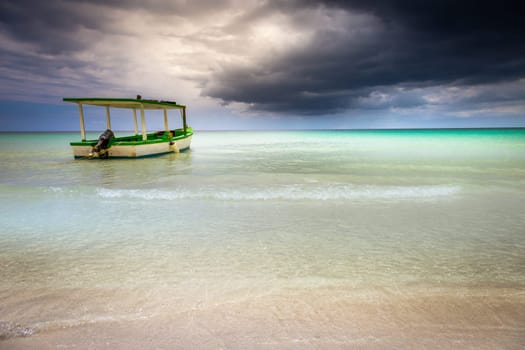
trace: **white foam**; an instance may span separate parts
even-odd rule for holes
[[[286,185],[263,188],[242,187],[238,188],[227,188],[205,187],[194,189],[163,190],[157,189],[119,189],[97,188],[97,195],[103,198],[113,199],[122,198],[153,200],[210,199],[226,201],[230,200],[239,201],[245,200],[249,201],[266,200],[357,200],[361,199],[380,200],[425,200],[449,197],[457,194],[461,191],[459,186],[442,185],[438,186],[358,186],[347,184],[307,184],[305,185]]]
[[[13,337],[27,337],[32,335],[36,333],[36,329],[31,327],[27,327],[17,324],[9,323],[0,321],[0,340],[7,339]]]
[[[64,191],[64,189],[60,187],[58,187],[51,186],[46,189],[50,192],[57,193],[63,193]]]

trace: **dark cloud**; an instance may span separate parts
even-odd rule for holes
[[[437,94],[432,88],[456,87],[450,101],[471,106],[481,103],[510,104],[525,101],[525,91],[522,80],[525,76],[525,22],[519,1],[383,0],[331,0],[217,1],[134,0],[2,0],[0,4],[0,59],[2,63],[2,93],[22,94],[35,86],[43,90],[48,83],[56,88],[51,94],[62,94],[69,89],[78,93],[85,86],[95,87],[91,91],[102,91],[105,85],[118,85],[133,79],[115,79],[115,73],[145,80],[152,79],[156,70],[166,77],[171,67],[150,65],[152,52],[170,55],[170,65],[180,67],[175,78],[198,84],[202,96],[215,98],[224,104],[241,103],[253,110],[305,115],[338,112],[351,109],[417,108],[443,102],[448,93]],[[154,39],[162,35],[159,46],[176,41],[181,49],[166,50],[162,47],[148,47],[149,52],[141,52],[139,46],[126,46],[139,40]],[[136,26],[149,31],[145,36],[129,27],[133,20],[150,22]],[[268,25],[278,32],[269,35],[277,41],[264,43],[264,30]],[[177,26],[181,21],[196,27],[183,33]],[[136,62],[147,67],[139,78]],[[423,94],[440,95],[435,100]]]
[[[73,93],[81,94],[87,91],[103,92],[108,88],[115,89],[117,84],[108,78],[108,62],[122,70],[112,72],[113,76],[121,76],[129,73],[128,62],[124,61],[113,52],[108,52],[107,56],[95,56],[102,50],[94,51],[94,47],[112,35],[125,37],[128,33],[120,27],[120,22],[138,11],[143,17],[168,15],[178,16],[191,12],[195,14],[206,10],[199,6],[194,6],[184,12],[184,6],[172,1],[152,1],[76,0],[49,0],[45,1],[23,0],[2,0],[0,4],[0,57],[2,73],[0,80],[2,99],[26,99],[33,100],[52,99]],[[118,51],[119,44],[125,52],[124,42],[115,41],[114,51]],[[218,7],[221,1],[216,1]]]
[[[89,6],[81,2],[69,1],[58,1],[54,0],[46,1],[5,0],[0,3],[0,29],[5,35],[18,42],[32,44],[36,52],[47,54],[55,54],[72,52],[85,47],[86,43],[72,34],[81,29],[102,30],[108,18],[102,8]]]
[[[196,1],[189,5],[184,1],[156,0],[50,0],[43,1],[26,0],[1,0],[0,5],[0,30],[6,35],[17,41],[34,44],[38,52],[50,54],[69,53],[83,49],[91,45],[93,41],[85,40],[77,34],[81,30],[90,30],[105,34],[119,31],[114,25],[116,19],[111,16],[113,10],[120,10],[122,16],[134,11],[143,11],[144,15],[191,17],[197,18],[228,6],[229,1]]]
[[[342,11],[351,16],[355,14],[369,15],[371,31],[355,34],[361,30],[353,24],[352,18],[338,27],[319,27],[309,45],[301,50],[286,52],[276,57],[260,62],[257,69],[240,68],[232,64],[224,64],[204,85],[203,95],[219,98],[226,103],[235,102],[246,103],[251,109],[297,113],[335,112],[362,105],[361,101],[375,91],[394,86],[429,86],[451,84],[465,86],[515,80],[525,76],[525,22],[518,1],[485,2],[481,1],[364,1],[318,1],[294,2],[292,12],[290,2],[271,2],[273,12],[285,12],[293,18],[301,9],[324,10],[330,15],[330,10]],[[260,12],[266,15],[270,12],[266,5]],[[251,13],[248,19],[255,20],[257,14]],[[303,26],[308,27],[312,23],[304,22]],[[272,80],[272,74],[279,77]]]

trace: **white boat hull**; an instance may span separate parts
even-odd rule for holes
[[[188,149],[190,146],[192,135],[183,139],[178,140],[174,140],[172,145],[168,142],[163,142],[146,144],[128,145],[120,145],[116,144],[111,146],[108,150],[109,158],[134,158],[150,156],[168,153],[176,153]],[[73,145],[72,147],[75,158],[83,158],[91,156],[92,148],[91,146],[81,146]]]

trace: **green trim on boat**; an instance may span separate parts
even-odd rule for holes
[[[193,135],[193,131],[191,127],[188,127],[186,133],[181,129],[169,130],[173,135],[170,140],[168,133],[164,131],[151,133],[147,133],[147,140],[142,140],[142,136],[141,134],[129,136],[116,137],[110,142],[109,146],[131,146],[160,143],[181,140]],[[91,140],[79,141],[74,142],[70,142],[70,146],[92,146],[97,145],[98,139]]]
[[[183,109],[187,107],[184,105],[180,105],[175,102],[171,101],[164,101],[144,99],[115,98],[64,98],[63,101],[86,105],[101,106],[106,106],[116,108],[127,108],[131,109],[136,108],[140,109],[141,108],[152,110],[153,109]]]

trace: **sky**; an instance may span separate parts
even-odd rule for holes
[[[273,129],[336,129],[458,127],[525,127],[525,28],[524,11],[519,1],[381,0],[318,1],[314,0],[211,0],[207,1],[167,0],[1,0],[0,5],[0,131],[51,131],[79,130],[78,106],[61,101],[65,97],[111,97],[134,98],[138,93],[145,98],[173,100],[188,107],[188,123],[198,130]],[[91,130],[104,129],[103,110],[86,110],[86,127]],[[132,119],[130,111],[113,111],[114,128],[132,129]],[[161,128],[162,118],[153,115],[150,126]]]

